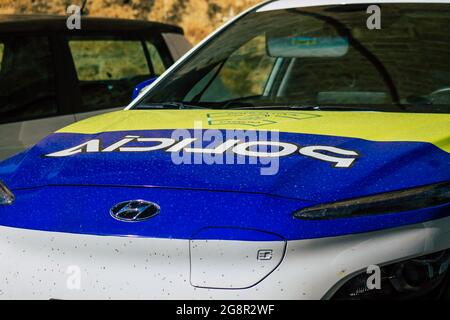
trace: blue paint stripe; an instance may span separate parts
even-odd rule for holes
[[[350,169],[337,169],[325,162],[295,154],[280,159],[278,175],[261,177],[261,165],[174,165],[168,152],[162,151],[143,153],[111,153],[81,154],[68,158],[46,158],[42,156],[99,137],[106,147],[128,134],[150,137],[170,137],[171,130],[105,133],[97,135],[67,134],[54,134],[28,152],[0,164],[0,178],[16,191],[17,202],[11,206],[0,206],[0,225],[29,229],[84,234],[190,239],[205,227],[228,227],[259,230],[277,235],[288,240],[308,239],[359,233],[397,227],[450,216],[450,204],[411,212],[324,221],[304,221],[292,218],[292,212],[315,203],[325,203],[450,180],[450,155],[430,143],[410,142],[375,142],[358,139],[300,134],[280,133],[280,141],[292,143],[302,146],[323,145],[358,151],[362,155]],[[142,198],[161,205],[161,214],[149,221],[133,224],[116,221],[109,216],[109,209],[118,202]],[[270,237],[215,228],[203,237],[214,239],[258,240],[269,241]],[[230,192],[196,191],[192,189],[226,190]],[[122,186],[142,186],[139,188],[127,188]],[[116,187],[102,187],[98,185],[110,185]]]
[[[108,236],[125,236],[155,238],[236,240],[255,241],[276,241],[277,237],[291,240],[310,239],[361,233],[414,224],[450,216],[450,204],[411,212],[321,221],[305,221],[292,218],[292,212],[307,205],[305,202],[260,195],[180,190],[165,190],[157,188],[119,188],[97,187],[47,187],[17,192],[17,201],[14,205],[0,207],[0,225],[34,230]],[[128,223],[115,220],[109,214],[109,209],[116,203],[131,199],[143,199],[157,202],[161,208],[161,213],[154,218],[140,223]],[[238,228],[264,231],[264,234],[256,232],[238,232]],[[208,227],[214,227],[205,232],[201,231]],[[225,229],[216,227],[231,227],[234,229]]]

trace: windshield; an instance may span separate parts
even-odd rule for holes
[[[343,5],[300,8],[261,12],[253,12],[240,19],[215,37],[161,81],[134,107],[139,109],[162,108],[274,109],[279,108],[306,108],[315,109],[388,111],[433,113],[450,111],[450,4],[381,4],[379,28],[368,28],[367,5]]]

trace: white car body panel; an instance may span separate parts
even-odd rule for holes
[[[191,271],[191,284],[196,287],[220,289],[245,289],[253,286],[271,274],[281,263],[285,254],[286,242],[282,241],[269,241],[265,242],[253,241],[233,241],[211,240],[191,240],[190,245]],[[270,259],[260,259],[259,252],[270,252]]]
[[[190,263],[190,240],[98,236],[57,233],[0,227],[0,275],[0,299],[266,299],[318,299],[329,298],[346,281],[357,273],[364,272],[369,265],[382,265],[446,249],[450,240],[450,217],[420,224],[369,233],[308,240],[288,241],[282,263],[262,281],[248,289],[216,289],[195,287],[192,283],[192,273],[203,273],[205,281],[217,282],[217,276],[226,271],[228,281],[246,283],[249,270],[261,263],[254,254],[254,263],[249,263],[245,268],[225,268],[231,263],[242,260],[242,248],[266,248],[267,242],[214,241],[211,248],[205,249],[206,243],[201,243],[207,255],[213,248],[226,247],[222,252],[227,254],[230,258],[218,260],[213,255],[210,263],[199,265]]]

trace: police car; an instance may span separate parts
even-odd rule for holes
[[[75,299],[396,299],[449,297],[450,216],[450,1],[381,1],[375,5],[364,0],[350,0],[343,4],[334,1],[280,0],[263,3],[237,17],[199,44],[142,92],[125,110],[97,116],[71,125],[52,134],[32,148],[1,163],[0,232],[0,298]]]

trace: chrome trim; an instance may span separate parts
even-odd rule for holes
[[[117,204],[110,209],[110,215],[115,219],[119,221],[126,222],[139,222],[147,220],[156,216],[160,213],[160,207],[156,203],[150,202],[143,200],[131,200],[123,202]]]

